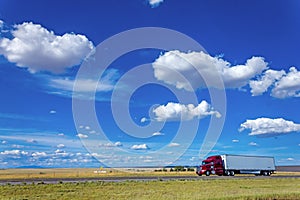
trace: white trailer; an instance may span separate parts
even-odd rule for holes
[[[275,172],[275,164],[274,159],[273,157],[261,156],[252,156],[236,155],[232,155],[226,154],[221,156],[223,162],[224,174],[233,176],[235,174],[252,174],[269,176],[270,175]]]

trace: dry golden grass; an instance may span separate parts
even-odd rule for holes
[[[131,176],[185,176],[189,175],[193,176],[197,176],[194,171],[186,172],[170,172],[168,169],[168,172],[155,172],[154,169],[145,169],[141,168],[137,169],[127,169],[127,173],[123,170],[110,169],[88,168],[58,168],[54,169],[6,169],[0,170],[0,180],[9,179],[29,179],[42,178],[46,179],[51,178],[82,178],[105,177],[111,177],[116,176],[114,177]],[[287,176],[300,175],[300,172],[275,172],[277,173],[271,176]],[[93,173],[96,171],[102,171],[106,171],[106,173]],[[236,175],[239,176],[245,176],[243,175]]]
[[[110,169],[88,168],[58,168],[54,169],[6,169],[0,170],[0,180],[9,179],[20,179],[49,178],[82,178],[105,177],[109,177],[113,176],[117,177],[121,176],[170,176],[174,175],[179,176],[192,175],[196,175],[195,172],[154,172],[154,169],[133,169],[125,171],[123,170]],[[101,171],[106,171],[106,173],[101,173]],[[99,171],[99,173],[95,173],[95,171]]]

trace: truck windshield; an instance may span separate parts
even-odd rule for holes
[[[210,164],[213,164],[213,162],[209,162],[204,161],[203,160],[202,165]]]

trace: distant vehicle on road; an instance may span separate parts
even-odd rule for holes
[[[251,174],[269,176],[275,171],[275,166],[274,157],[260,156],[254,156],[234,155],[230,155],[226,154],[224,155],[219,155],[211,156],[202,161],[202,165],[197,167],[196,173],[200,176],[204,174],[208,176],[212,174],[229,176],[233,176],[236,174]]]

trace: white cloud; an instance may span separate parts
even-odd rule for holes
[[[56,110],[50,110],[49,113],[52,114],[56,114]]]
[[[262,57],[253,57],[247,60],[245,64],[233,66],[228,62],[219,57],[213,57],[203,52],[190,52],[186,53],[175,50],[165,53],[155,60],[153,64],[154,74],[157,79],[164,82],[175,86],[179,89],[184,89],[190,91],[197,88],[212,87],[219,88],[221,87],[218,80],[222,79],[226,88],[240,88],[248,84],[249,80],[260,74],[267,68],[267,64]],[[207,86],[203,78],[204,76],[209,82]],[[182,74],[186,78],[181,77]]]
[[[0,22],[0,29],[3,27],[4,23],[1,19]]]
[[[1,155],[13,155],[17,156],[24,155],[28,155],[28,152],[23,151],[19,150],[4,150],[6,151],[0,152]]]
[[[178,143],[171,143],[167,145],[170,147],[177,147],[181,145]]]
[[[1,144],[6,144],[8,142],[4,140],[3,141],[2,139]]]
[[[33,157],[47,157],[47,154],[44,152],[35,152],[31,154]]]
[[[299,71],[294,67],[292,67],[288,70],[290,71],[284,76],[277,82],[276,82],[274,87],[272,90],[271,95],[274,97],[279,98],[296,97],[300,97],[300,71]]]
[[[131,148],[131,149],[136,150],[145,150],[149,149],[148,145],[146,144],[140,144],[138,145],[133,145]]]
[[[15,25],[15,29],[11,31],[13,39],[5,38],[0,39],[0,54],[2,54],[11,62],[16,63],[17,66],[27,68],[32,73],[40,71],[47,71],[55,73],[60,73],[64,72],[66,68],[80,64],[81,62],[94,48],[93,44],[83,35],[71,33],[67,33],[61,36],[55,35],[53,31],[50,31],[38,24],[34,24],[31,22],[24,22],[23,24]]]
[[[285,76],[285,71],[283,70],[279,71],[268,69],[270,70],[265,71],[264,74],[260,79],[261,80],[251,80],[249,83],[249,85],[251,89],[252,96],[257,96],[262,94],[266,92],[270,86],[271,86],[277,81],[281,79],[284,74]]]
[[[83,133],[78,133],[77,136],[82,139],[84,138],[88,138],[88,135],[82,134]]]
[[[79,78],[75,79],[70,77],[63,77],[65,78],[50,76],[45,76],[48,81],[46,86],[49,91],[48,92],[52,94],[69,97],[74,97],[87,99],[93,97],[94,97],[94,92],[108,92],[113,90],[116,82],[120,76],[119,71],[115,69],[108,69],[103,75],[99,81],[98,78],[91,77],[87,78]]]
[[[287,161],[294,161],[294,158],[287,158]]]
[[[119,141],[118,141],[114,143],[113,143],[99,144],[100,148],[101,146],[108,147],[119,147],[124,145]]]
[[[293,132],[299,132],[300,130],[300,124],[296,124],[292,121],[288,121],[282,118],[273,119],[267,118],[258,118],[254,120],[248,120],[240,125],[240,129],[239,130],[240,132],[245,130],[246,129],[250,129],[250,131],[249,135],[264,136],[271,136],[276,135],[285,134]]]
[[[57,148],[64,148],[66,146],[63,144],[59,144],[58,143]]]
[[[238,143],[240,141],[236,139],[233,139],[232,142],[234,143]]]
[[[258,146],[258,144],[254,142],[251,142],[247,145],[252,146]]]
[[[79,139],[74,140],[74,138],[70,136],[65,135],[65,137],[57,137],[57,132],[52,132],[44,131],[40,130],[36,132],[31,132],[31,130],[27,131],[26,129],[20,129],[18,130],[14,129],[13,132],[8,131],[9,135],[0,135],[0,140],[15,141],[12,143],[19,144],[27,144],[23,142],[31,142],[30,146],[33,148],[38,147],[43,147],[50,148],[54,147],[58,144],[64,144],[68,147],[74,149],[81,148],[81,143]],[[32,143],[38,143],[38,145],[34,144]]]
[[[159,132],[155,132],[151,135],[154,136],[163,136],[165,134],[163,133]]]
[[[56,135],[60,136],[64,136],[64,133],[59,133]]]
[[[149,119],[145,117],[142,117],[140,121],[141,123],[145,123],[145,122],[149,121]]]
[[[163,3],[164,0],[148,0],[149,5],[153,8],[157,7],[162,3]]]
[[[115,142],[114,145],[117,146],[122,146],[122,143],[118,141],[119,142]]]
[[[50,86],[54,88],[66,91],[72,92],[76,80],[76,92],[93,92],[95,87],[97,92],[104,92],[111,91],[114,87],[113,82],[99,82],[99,84],[98,85],[98,80],[88,79],[80,79],[74,80],[68,79],[56,78],[50,80]]]
[[[55,151],[56,154],[62,153],[66,152],[60,149],[58,149],[56,150]]]
[[[54,158],[57,158],[57,156],[64,157],[70,157],[74,155],[72,154],[67,152],[60,149],[56,149],[58,150],[55,150],[55,154]]]
[[[195,107],[193,104],[183,105],[184,104],[170,102],[165,105],[161,105],[154,109],[153,112],[155,115],[155,119],[158,121],[163,121],[167,120],[170,121],[187,120],[191,120],[194,118],[199,118],[199,119],[203,118],[207,116],[214,115],[219,118],[221,116],[219,112],[213,110],[213,108],[205,101],[203,101]]]

